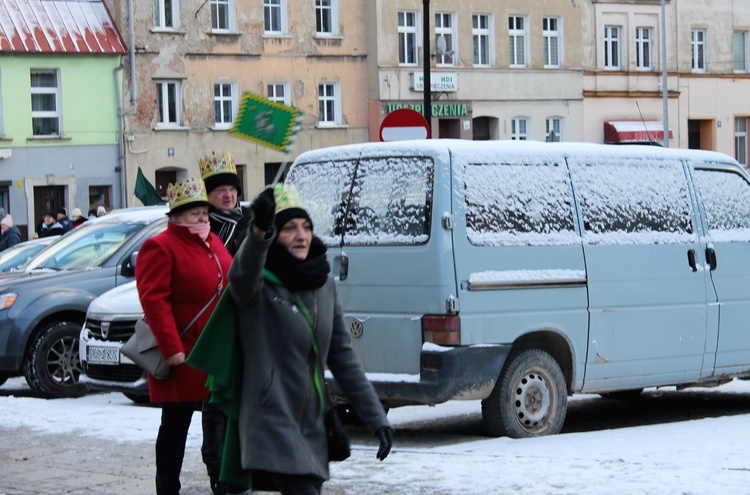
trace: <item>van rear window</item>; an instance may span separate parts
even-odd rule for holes
[[[398,156],[339,160],[298,164],[293,167],[285,181],[297,188],[307,207],[315,226],[315,233],[329,246],[348,245],[408,245],[423,244],[428,241],[430,233],[434,163],[430,157]]]
[[[467,236],[470,243],[481,246],[574,244],[581,241],[575,232],[574,227],[571,187],[566,167],[553,163],[473,163],[466,165],[464,172],[467,224]]]

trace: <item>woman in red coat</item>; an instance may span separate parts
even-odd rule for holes
[[[136,276],[138,292],[146,320],[152,330],[164,359],[172,366],[169,378],[160,380],[148,375],[150,402],[160,403],[162,408],[161,422],[156,442],[156,495],[178,495],[181,487],[179,479],[187,436],[193,413],[201,408],[201,402],[210,395],[205,385],[208,374],[187,365],[185,361],[209,318],[227,282],[227,274],[232,260],[221,239],[211,232],[208,214],[208,202],[203,182],[191,179],[168,187],[169,219],[166,230],[144,242],[138,253]]]

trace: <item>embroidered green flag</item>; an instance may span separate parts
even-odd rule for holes
[[[303,113],[298,109],[275,102],[256,94],[245,92],[240,103],[238,114],[230,131],[233,135],[250,140],[267,147],[288,153],[300,127]]]

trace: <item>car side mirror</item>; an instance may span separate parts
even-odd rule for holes
[[[135,268],[138,251],[134,251],[130,256],[128,260],[123,264],[121,272],[123,276],[134,277],[135,275]]]

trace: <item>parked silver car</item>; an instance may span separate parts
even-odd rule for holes
[[[78,348],[80,331],[89,305],[96,297],[110,289],[134,280],[134,270],[130,257],[146,239],[166,228],[166,206],[122,209],[89,221],[66,234],[30,260],[22,271],[0,274],[0,385],[10,376],[23,374],[32,390],[44,397],[50,398],[79,396],[87,392],[87,386],[79,382],[81,371]]]

